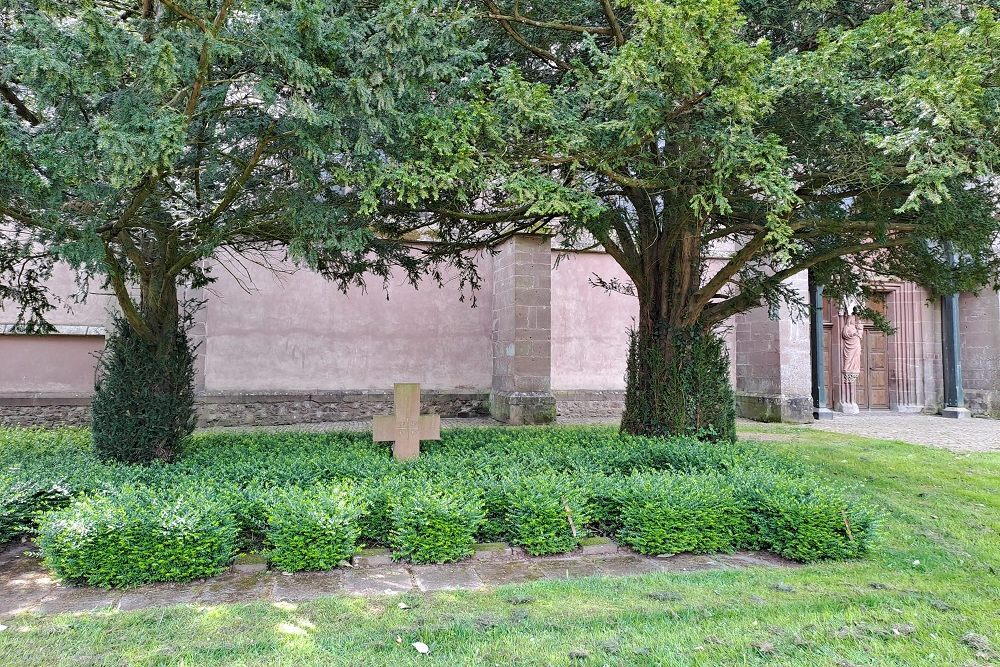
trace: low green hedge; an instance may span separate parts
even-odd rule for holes
[[[686,552],[720,552],[731,551],[745,543],[748,528],[745,508],[739,503],[732,485],[727,478],[718,473],[702,473],[663,475],[645,473],[626,479],[620,493],[620,540],[640,553],[656,555]]]
[[[442,563],[461,560],[472,555],[476,532],[484,517],[482,504],[479,498],[443,487],[425,483],[410,485],[394,504],[391,513],[391,527],[390,540],[394,558],[415,563]]]
[[[3,494],[0,504],[0,545],[18,536],[32,532],[40,512],[67,504],[71,497],[70,492],[57,482],[42,480],[18,478],[16,474],[0,472],[0,488]]]
[[[544,475],[521,478],[508,489],[505,495],[506,531],[510,542],[521,547],[529,554],[535,556],[570,552],[578,547],[580,538],[586,535],[586,528],[590,520],[586,492],[569,476]]]
[[[288,572],[331,569],[350,559],[357,551],[361,510],[355,490],[348,486],[317,485],[305,490],[295,487],[276,492],[269,509],[266,535],[271,562],[279,569]]]
[[[125,586],[160,581],[183,581],[216,575],[232,560],[236,544],[237,526],[228,507],[207,495],[187,490],[127,486],[109,495],[85,496],[74,501],[68,507],[43,514],[38,527],[38,543],[46,565],[60,577],[69,581],[101,586]]]
[[[0,429],[0,541],[45,530],[40,542],[44,555],[62,577],[92,581],[130,583],[157,578],[185,578],[222,567],[219,560],[193,558],[189,569],[179,562],[156,568],[141,563],[161,540],[172,555],[183,551],[167,529],[171,511],[188,520],[194,511],[176,498],[207,498],[203,525],[235,526],[235,550],[267,553],[281,569],[328,568],[344,559],[354,547],[391,546],[397,558],[420,562],[442,562],[467,557],[473,541],[509,541],[536,555],[573,550],[582,534],[610,535],[646,553],[764,548],[800,561],[864,556],[874,538],[875,515],[858,490],[829,485],[802,463],[754,443],[705,444],[691,438],[660,439],[623,436],[606,426],[445,430],[441,441],[423,443],[421,458],[403,464],[392,460],[389,447],[371,442],[369,433],[250,432],[194,435],[179,461],[138,466],[107,464],[95,458],[86,429]],[[128,539],[137,541],[134,552],[123,551],[88,580],[87,567],[71,565],[70,545],[79,544],[86,560],[112,540],[114,507],[136,507],[142,494],[151,506],[126,523]],[[318,490],[349,489],[351,502],[342,507]],[[197,528],[190,538],[195,542],[215,529]]]
[[[844,491],[810,477],[792,478],[766,470],[749,469],[738,472],[735,477],[736,489],[747,508],[751,546],[764,548],[793,560],[807,562],[829,559],[849,559],[862,557],[868,552],[875,538],[876,514],[869,505],[851,500]]]

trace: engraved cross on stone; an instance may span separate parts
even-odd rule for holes
[[[395,383],[394,388],[394,399],[395,415],[374,416],[373,437],[375,442],[393,441],[393,454],[397,461],[419,457],[421,440],[440,440],[440,415],[420,415],[420,385],[416,383]]]

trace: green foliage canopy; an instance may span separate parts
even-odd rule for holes
[[[416,121],[429,129],[396,146],[396,162],[371,183],[370,198],[399,206],[401,226],[411,206],[437,221],[448,238],[466,238],[503,221],[552,225],[570,247],[600,243],[626,271],[628,281],[596,280],[603,287],[635,294],[640,301],[640,328],[711,326],[754,306],[801,300],[784,280],[810,268],[836,293],[853,293],[885,276],[916,280],[937,292],[974,290],[998,280],[997,168],[1000,109],[1000,24],[990,4],[769,0],[563,0],[541,3],[483,1],[463,3],[475,23],[486,61],[455,86],[441,88],[435,109]],[[428,157],[450,166],[446,179],[421,176]],[[949,249],[960,256],[958,268],[949,266]]]
[[[44,286],[55,261],[63,260],[78,268],[83,281],[96,274],[111,284],[131,327],[149,343],[169,339],[177,323],[177,285],[204,285],[214,264],[203,260],[269,262],[277,248],[346,287],[369,273],[385,278],[396,265],[415,281],[426,259],[405,244],[376,231],[371,210],[363,206],[352,174],[381,159],[382,147],[416,128],[438,82],[457,77],[478,63],[478,51],[458,39],[470,20],[439,0],[374,2],[229,0],[69,0],[0,0],[0,271],[0,300],[16,307],[25,330],[45,331],[45,313],[56,299]]]

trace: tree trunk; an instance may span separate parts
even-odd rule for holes
[[[623,432],[639,435],[660,436],[696,435],[710,439],[735,440],[735,399],[730,385],[728,352],[724,343],[717,333],[699,321],[695,296],[701,285],[703,267],[699,234],[692,232],[673,238],[662,234],[647,245],[642,257],[643,280],[637,291],[639,300],[639,319],[631,335],[626,382],[626,399],[621,428]]]

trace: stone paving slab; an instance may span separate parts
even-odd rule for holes
[[[387,566],[336,569],[332,571],[289,574],[272,571],[254,574],[226,573],[214,578],[186,583],[152,584],[129,589],[108,589],[62,585],[54,580],[30,554],[30,545],[18,544],[0,548],[0,619],[23,613],[55,614],[105,610],[127,611],[184,604],[207,606],[261,601],[294,603],[333,595],[376,596],[451,590],[472,590],[544,579],[562,579],[596,576],[626,576],[662,572],[681,572],[739,567],[787,567],[795,564],[771,554],[752,552],[713,556],[683,554],[662,558],[641,556],[623,549],[617,553],[588,556],[569,555],[538,558],[515,557],[510,560],[465,561],[446,565],[412,565],[395,563]]]

